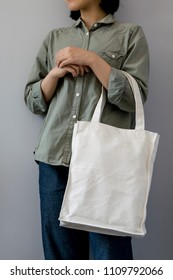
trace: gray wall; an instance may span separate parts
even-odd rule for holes
[[[0,95],[1,99],[0,106],[0,259],[43,259],[41,240],[39,202],[37,181],[38,177],[37,166],[34,162],[32,153],[43,119],[33,115],[26,109],[23,99],[23,90],[34,59],[40,45],[45,36],[50,29],[71,24],[66,6],[63,0],[29,0],[8,0],[4,1],[0,0]],[[172,88],[173,70],[173,39],[172,32],[173,20],[172,16],[173,8],[173,0],[130,0],[122,0],[120,10],[116,16],[120,20],[136,23],[142,25],[149,43],[151,60],[150,83],[150,92],[148,100],[145,106],[147,129],[159,132],[161,136],[148,205],[147,229],[148,233],[144,239],[133,239],[135,259],[173,259],[173,221],[172,216],[173,208],[172,204],[173,192],[173,174],[172,170],[173,162],[172,148],[173,138],[173,112],[172,108],[173,100]]]

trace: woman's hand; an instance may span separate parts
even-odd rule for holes
[[[89,66],[90,68],[90,62],[92,58],[93,54],[92,52],[87,50],[75,47],[71,46],[73,47],[67,47],[57,52],[56,59],[56,65],[60,68],[62,68],[68,65],[73,65],[84,66],[82,67]]]
[[[61,68],[57,66],[56,66],[51,70],[49,74],[53,77],[58,79],[64,77],[66,74],[71,73],[73,77],[76,77],[80,75],[82,76],[86,73],[84,72],[89,72],[89,71],[88,67],[84,66],[75,65],[71,64],[73,65],[68,65],[62,68]]]

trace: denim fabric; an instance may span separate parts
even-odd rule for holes
[[[86,260],[90,258],[89,248],[91,247],[92,255],[95,260],[121,260],[125,259],[129,260],[133,258],[132,254],[131,237],[123,237],[113,236],[95,233],[90,233],[83,231],[64,228],[59,226],[59,222],[58,218],[68,177],[68,168],[61,166],[54,166],[40,162],[39,165],[39,177],[40,199],[41,210],[42,232],[43,247],[46,260]]]

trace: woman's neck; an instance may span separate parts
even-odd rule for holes
[[[97,9],[99,8],[95,9],[89,10],[83,10],[79,11],[81,12],[81,17],[83,21],[88,29],[89,30],[94,23],[102,19],[106,16],[106,14],[101,8]]]

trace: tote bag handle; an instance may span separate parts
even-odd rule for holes
[[[144,130],[145,128],[144,111],[141,96],[140,91],[138,85],[136,81],[131,75],[124,71],[122,71],[128,80],[131,87],[132,91],[134,95],[136,110],[135,119],[136,121],[135,130]],[[103,109],[105,105],[106,101],[106,97],[104,92],[104,88],[102,86],[102,90],[101,95],[94,112],[91,122],[100,122],[101,117]]]

